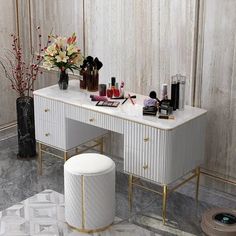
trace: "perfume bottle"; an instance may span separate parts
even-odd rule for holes
[[[113,90],[111,86],[111,84],[110,82],[107,90],[107,96],[108,98],[112,98],[113,96]]]
[[[115,89],[116,79],[115,77],[111,77],[111,88],[114,90]]]
[[[173,108],[173,110],[176,110],[177,109],[179,92],[180,91],[176,91],[179,89],[177,83],[178,82],[177,75],[173,76],[171,78],[171,104]]]
[[[118,83],[116,83],[115,86],[114,91],[113,89],[114,97],[119,97],[120,95],[120,91],[118,85]]]
[[[184,110],[185,102],[185,88],[186,80],[186,76],[180,76],[179,89],[179,110]]]
[[[124,81],[121,82],[120,91],[120,97],[124,98]]]

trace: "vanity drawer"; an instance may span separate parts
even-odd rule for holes
[[[158,137],[159,130],[155,128],[144,125],[134,122],[129,121],[125,121],[124,130],[125,135],[124,136],[124,145],[133,149],[142,151],[147,152],[149,152],[154,146],[155,148],[158,143],[159,135]]]
[[[89,111],[86,123],[92,125],[108,130],[119,133],[123,133],[123,120],[112,116],[110,115],[106,115],[106,114],[93,111]]]
[[[38,119],[43,120],[47,122],[56,123],[60,123],[64,122],[64,103],[62,103],[58,101],[38,96],[34,96],[34,106],[35,116],[35,120]]]
[[[144,178],[161,183],[163,179],[165,171],[165,165],[168,160],[166,157],[165,132],[159,129],[155,128],[129,121],[125,121],[124,132],[124,170],[127,172]]]
[[[39,120],[35,122],[36,131],[35,129],[36,136],[36,140],[43,143],[56,147],[60,149],[65,149],[65,142],[66,144],[65,135],[65,129],[61,128],[60,126],[53,123],[47,122],[42,121],[44,120]]]

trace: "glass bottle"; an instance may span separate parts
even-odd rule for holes
[[[176,110],[177,109],[178,97],[178,93],[180,92],[177,92],[178,88],[177,82],[178,78],[177,80],[177,75],[173,76],[171,78],[171,104],[173,108],[173,110]]]
[[[108,98],[112,98],[113,96],[113,90],[111,86],[111,84],[110,82],[107,90],[107,96]]]
[[[119,97],[120,95],[119,86],[118,88],[118,83],[115,84],[114,93],[114,97]]]
[[[184,110],[185,102],[185,88],[186,80],[186,76],[180,76],[179,89],[179,108],[180,110]]]

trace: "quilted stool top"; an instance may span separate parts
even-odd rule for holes
[[[114,168],[115,168],[115,164],[113,160],[107,156],[95,153],[85,153],[83,154],[75,155],[65,162],[64,166],[64,170],[72,174],[77,175],[96,175],[103,174],[110,171]]]

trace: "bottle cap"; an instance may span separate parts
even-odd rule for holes
[[[115,77],[111,77],[111,85],[114,86],[115,86],[116,80],[116,78]]]

